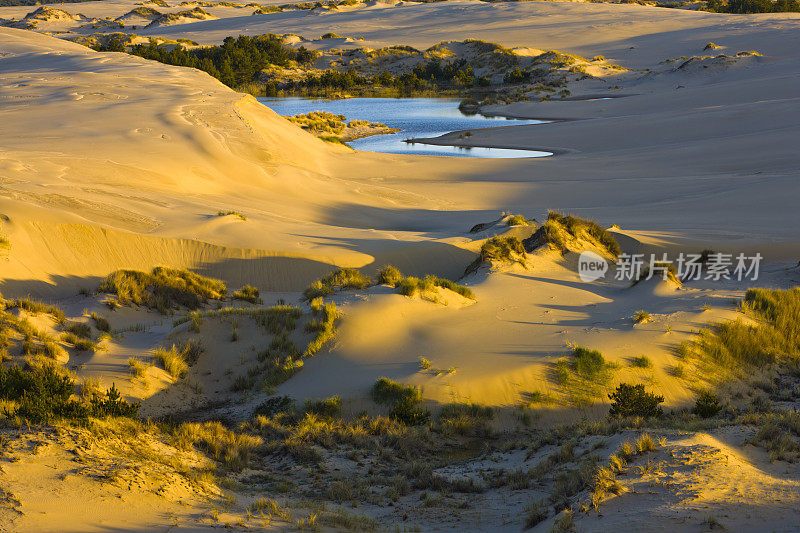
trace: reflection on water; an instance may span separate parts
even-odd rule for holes
[[[552,155],[548,152],[493,148],[470,148],[431,145],[419,143],[405,143],[406,139],[436,137],[453,131],[488,127],[546,123],[546,121],[523,119],[509,119],[479,115],[466,115],[458,110],[459,101],[454,99],[412,98],[356,98],[337,100],[329,100],[294,97],[284,98],[258,98],[280,115],[289,116],[316,111],[324,111],[344,115],[348,120],[365,120],[382,123],[402,130],[394,134],[372,136],[356,140],[349,143],[354,149],[387,153],[454,156],[460,157],[507,158],[538,157]]]

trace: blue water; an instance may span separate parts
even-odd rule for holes
[[[418,143],[405,143],[406,139],[435,137],[454,131],[481,128],[545,123],[547,121],[535,120],[507,119],[500,117],[488,117],[480,115],[467,115],[458,110],[459,100],[428,98],[357,98],[334,100],[289,97],[285,98],[259,98],[260,102],[268,106],[280,115],[289,116],[316,111],[325,111],[346,116],[348,120],[368,120],[401,129],[399,133],[371,136],[347,143],[355,149],[382,153],[494,158],[516,158],[539,157],[553,155],[548,152],[494,148],[469,148],[450,146],[441,146]]]

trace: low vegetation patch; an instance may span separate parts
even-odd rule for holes
[[[481,247],[478,258],[466,268],[465,275],[475,271],[483,264],[490,264],[493,262],[508,262],[513,263],[518,262],[524,264],[526,259],[526,253],[525,248],[520,240],[514,236],[504,237],[496,236],[487,240]]]
[[[364,276],[359,270],[351,268],[342,268],[323,277],[315,281],[304,291],[303,295],[304,299],[309,300],[319,297],[327,296],[331,294],[336,290],[357,289],[362,289],[372,285],[372,280],[368,277]]]
[[[236,299],[246,301],[255,304],[261,303],[259,289],[250,285],[246,285],[241,288],[233,293],[233,298]]]
[[[635,385],[623,383],[618,386],[615,392],[608,395],[611,402],[611,407],[609,413],[609,417],[639,417],[646,418],[659,417],[663,415],[663,410],[660,404],[664,402],[664,397],[656,394],[647,392],[643,384]]]
[[[61,368],[51,363],[45,363],[40,365],[20,367],[16,366],[5,367],[0,365],[0,399],[13,403],[6,405],[6,416],[34,424],[47,424],[57,419],[86,419],[90,417],[119,416],[136,417],[140,404],[131,404],[121,399],[119,392],[113,385],[103,394],[93,394],[85,402],[71,398],[75,389],[74,380]]]
[[[411,276],[402,278],[395,286],[399,294],[411,297],[418,293],[423,294],[437,287],[441,287],[457,293],[466,298],[475,300],[476,298],[472,290],[465,286],[456,283],[450,280],[432,275],[429,275],[422,279]]]
[[[419,425],[426,424],[430,419],[430,412],[418,406],[422,401],[422,394],[417,388],[403,385],[388,378],[382,377],[373,385],[371,392],[372,399],[376,404],[391,406],[392,410],[389,417],[408,425]]]
[[[550,245],[557,250],[563,253],[569,250],[569,245],[574,245],[576,241],[584,241],[604,251],[613,258],[617,258],[621,252],[619,244],[610,232],[592,220],[582,218],[572,215],[564,215],[555,211],[550,211],[544,224],[530,237],[522,241],[525,248],[529,252],[546,244]]]
[[[221,281],[202,276],[187,270],[156,267],[149,273],[133,270],[119,270],[112,273],[103,281],[98,290],[102,292],[116,295],[120,304],[132,303],[156,309],[163,314],[167,314],[177,307],[196,309],[209,299],[221,299],[226,291],[225,284]]]
[[[233,216],[243,221],[247,221],[247,217],[239,211],[231,210],[225,211],[221,210],[217,212],[217,216],[223,217],[228,216]]]

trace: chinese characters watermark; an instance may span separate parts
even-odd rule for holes
[[[615,268],[614,279],[632,281],[656,278],[668,279],[671,275],[682,281],[710,280],[714,281],[729,280],[741,281],[746,280],[754,281],[758,279],[762,257],[759,252],[754,255],[722,253],[694,254],[681,253],[674,259],[669,259],[667,254],[630,254],[624,253],[619,255]],[[604,278],[609,269],[609,264],[599,255],[590,251],[585,251],[579,255],[578,272],[582,281],[589,282]]]

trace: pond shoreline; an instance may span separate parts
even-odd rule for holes
[[[467,131],[513,126],[541,124],[542,120],[527,118],[509,118],[478,113],[465,113],[459,109],[459,101],[455,99],[437,98],[355,98],[336,100],[327,100],[296,98],[264,98],[258,100],[283,116],[290,116],[318,111],[344,116],[349,120],[374,122],[383,124],[400,131],[392,134],[375,135],[347,143],[354,150],[393,154],[430,155],[458,157],[511,158],[545,157],[553,155],[552,151],[536,150],[486,145],[455,138]]]

